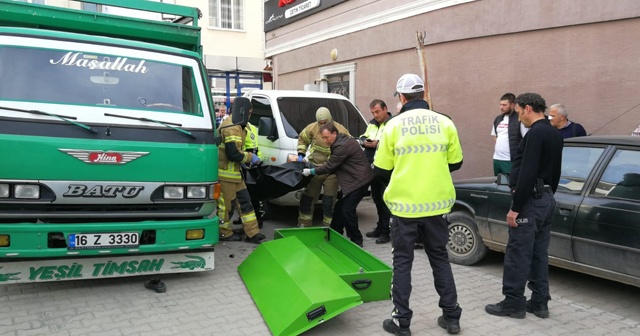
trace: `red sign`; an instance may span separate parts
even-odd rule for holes
[[[279,0],[278,8],[279,7],[283,7],[287,5],[291,4],[295,2],[295,0]]]
[[[123,159],[122,155],[118,153],[108,152],[93,152],[89,154],[89,162],[92,163],[104,163],[109,164],[107,163],[116,164],[121,163]]]

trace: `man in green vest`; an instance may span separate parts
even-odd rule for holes
[[[460,330],[459,320],[462,310],[458,305],[456,288],[447,252],[448,236],[448,223],[444,217],[451,209],[455,201],[455,191],[450,172],[460,168],[463,160],[462,151],[455,125],[447,116],[430,110],[427,102],[423,100],[424,92],[424,81],[416,74],[406,74],[399,79],[396,85],[396,91],[403,106],[400,114],[388,121],[382,134],[374,161],[374,173],[389,183],[384,194],[384,199],[392,214],[391,228],[393,263],[392,296],[393,305],[392,318],[383,321],[383,330],[398,335],[411,335],[410,326],[413,312],[409,307],[409,298],[412,290],[411,275],[415,242],[420,237],[432,268],[436,290],[440,296],[439,305],[443,313],[438,319],[438,325],[446,329],[449,334],[457,334]]]

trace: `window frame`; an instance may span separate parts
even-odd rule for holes
[[[209,0],[208,3],[209,10],[208,27],[210,29],[244,32],[246,27],[245,22],[245,10],[246,6],[244,0]],[[231,28],[222,27],[222,2],[228,2],[230,10],[231,18],[230,17]],[[236,5],[235,2],[238,1],[240,5],[239,12],[241,16],[241,19],[236,19],[235,16],[236,11],[235,9]],[[212,19],[216,19],[217,25],[212,25]],[[214,16],[214,11],[216,12]],[[240,26],[237,28],[235,27]]]

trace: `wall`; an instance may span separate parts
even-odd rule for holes
[[[578,3],[567,0],[485,0],[471,2],[414,16],[290,50],[274,56],[277,89],[300,89],[318,77],[318,68],[337,63],[356,63],[356,104],[365,114],[372,98],[382,98],[394,110],[396,100],[393,96],[396,80],[406,72],[419,73],[420,69],[415,48],[415,31],[427,31],[427,54],[430,86],[435,109],[450,115],[458,127],[465,155],[465,165],[453,176],[457,178],[490,175],[494,141],[490,135],[492,119],[499,113],[498,100],[503,93],[538,92],[546,99],[548,105],[561,102],[567,106],[570,118],[582,124],[590,134],[628,134],[640,124],[640,99],[636,93],[640,85],[640,43],[634,42],[640,39],[640,1],[612,1],[584,0]],[[291,41],[299,41],[298,31],[305,31],[305,23],[300,20],[297,29],[287,26],[275,31],[281,46]],[[363,16],[379,13],[381,4],[394,2],[357,0],[349,5],[360,7]],[[336,62],[330,61],[329,54],[335,47],[340,54]],[[306,25],[319,28],[320,20]],[[333,17],[341,15],[337,5]],[[366,8],[376,7],[376,11],[366,12]],[[267,50],[278,47],[267,43]]]

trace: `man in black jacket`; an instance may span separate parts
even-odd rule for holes
[[[516,100],[516,110],[522,123],[531,128],[519,145],[514,154],[513,167],[509,182],[512,193],[511,207],[506,217],[509,228],[509,237],[505,253],[502,292],[506,299],[496,304],[490,304],[485,307],[486,312],[492,315],[524,319],[527,311],[541,318],[548,318],[549,314],[547,303],[550,299],[548,277],[548,250],[550,239],[550,232],[555,204],[554,195],[559,182],[561,171],[563,140],[559,132],[552,126],[544,114],[546,102],[540,95],[533,93],[526,93],[518,96]],[[530,301],[526,301],[524,294],[526,284],[532,292]]]
[[[335,173],[343,195],[337,202],[334,208],[333,217],[330,227],[342,234],[345,230],[351,241],[362,247],[363,243],[363,238],[358,226],[358,219],[356,208],[364,196],[369,184],[374,177],[372,168],[357,140],[338,131],[334,123],[326,123],[320,127],[320,133],[323,140],[330,146],[331,154],[327,162],[314,168],[302,170],[304,176]]]
[[[518,119],[518,115],[514,112],[515,102],[515,95],[511,93],[505,93],[500,100],[500,106],[501,114],[494,119],[491,135],[495,138],[495,145],[493,159],[494,176],[500,173],[510,173],[512,165],[513,155],[517,147],[527,130]]]

